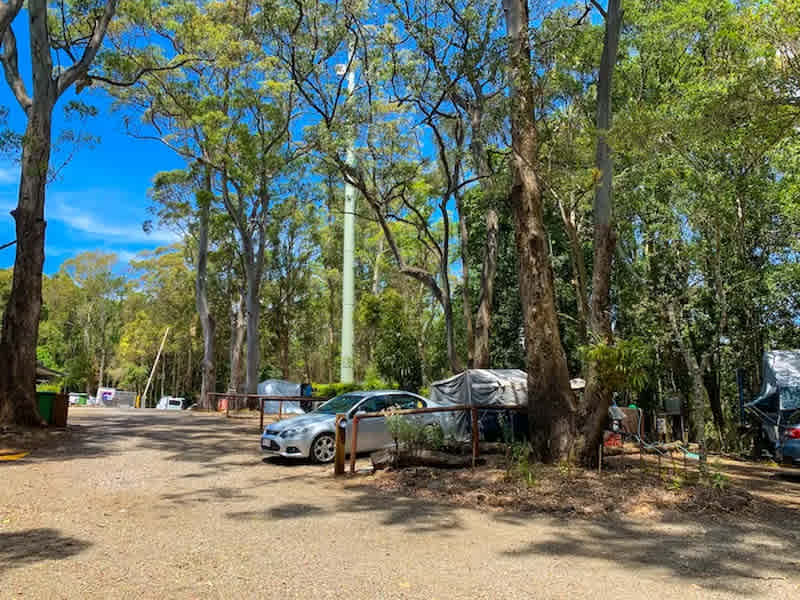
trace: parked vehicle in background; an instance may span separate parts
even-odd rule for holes
[[[309,413],[270,424],[264,430],[261,437],[261,449],[266,454],[297,458],[311,458],[314,462],[323,463],[331,462],[334,458],[335,448],[335,421],[337,413],[347,415],[346,436],[346,447],[349,452],[352,419],[356,414],[429,407],[439,405],[411,392],[392,390],[381,391],[354,391],[335,397]],[[357,440],[359,452],[374,451],[393,444],[393,440],[387,429],[385,418],[378,417],[359,420]],[[421,425],[439,425],[439,414],[410,415]]]
[[[70,405],[87,405],[89,398],[88,394],[84,393],[70,392],[68,398]]]
[[[185,398],[179,397],[165,396],[160,399],[155,409],[164,410],[182,410],[187,407],[187,402]]]
[[[800,467],[800,409],[791,415],[786,420],[786,425],[783,431],[780,441],[776,449],[776,462],[782,466],[793,467]]]
[[[759,396],[754,400],[744,405],[743,409],[749,414],[754,436],[753,453],[756,458],[761,458],[765,455],[786,466],[800,466],[800,432],[797,427],[800,423],[800,351],[777,350],[764,352],[762,371],[762,387]]]

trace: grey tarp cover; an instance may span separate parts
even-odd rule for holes
[[[783,411],[800,409],[800,350],[765,351],[763,358],[762,388],[758,397],[747,406],[761,408],[769,402],[770,398],[777,394],[779,399],[778,410]]]
[[[430,387],[431,400],[435,403],[443,405],[490,406],[527,406],[527,376],[525,372],[517,369],[471,369],[445,380],[434,382]],[[452,424],[453,431],[448,432],[458,439],[467,439],[470,435],[470,418],[465,412],[451,413],[450,418],[441,422]]]
[[[294,397],[301,397],[301,384],[275,379],[270,379],[259,383],[257,390],[259,395]],[[288,401],[283,403],[282,413],[287,414],[305,414],[300,405],[299,401]],[[278,414],[280,403],[277,401],[264,401],[264,414]]]

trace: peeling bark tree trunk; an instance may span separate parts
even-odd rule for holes
[[[598,132],[596,163],[599,179],[596,185],[593,205],[594,221],[594,256],[589,324],[593,340],[613,344],[610,292],[612,263],[616,242],[616,236],[613,218],[613,161],[607,136],[612,124],[611,92],[622,18],[621,0],[609,0],[605,16],[605,33],[597,86],[597,112],[596,123]],[[590,364],[587,370],[587,383],[580,412],[583,423],[581,446],[582,460],[588,464],[596,460],[596,449],[602,438],[603,429],[607,420],[607,412],[611,402],[612,393],[599,379],[596,368]]]
[[[196,305],[203,335],[204,349],[203,353],[200,407],[206,409],[212,408],[209,394],[216,391],[215,337],[216,323],[210,311],[208,299],[208,276],[207,271],[209,238],[209,223],[211,200],[211,172],[207,166],[204,178],[204,188],[197,196],[199,212],[198,251],[197,271],[195,285]]]
[[[527,0],[503,0],[509,44],[509,72],[511,103],[512,158],[513,180],[511,196],[515,224],[520,273],[519,282],[525,333],[528,379],[529,416],[533,449],[541,460],[550,462],[570,459],[575,435],[575,408],[564,351],[559,334],[552,273],[546,233],[544,228],[540,187],[536,164],[538,142],[534,111],[536,93],[532,85],[529,33],[529,18]]]

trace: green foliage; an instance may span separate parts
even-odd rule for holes
[[[396,385],[376,379],[372,379],[361,382],[343,383],[339,382],[323,384],[324,383],[313,383],[314,397],[325,398],[331,398],[348,392],[357,391],[369,391],[380,390],[397,389]]]
[[[653,349],[640,338],[616,339],[613,345],[600,341],[590,345],[581,347],[581,352],[585,361],[592,363],[598,374],[600,381],[611,390],[622,393],[626,392],[635,395],[642,391],[647,384],[653,365]]]
[[[396,382],[401,389],[416,392],[422,386],[422,365],[419,352],[417,339],[410,329],[409,318],[405,311],[403,299],[396,291],[385,291],[379,299],[380,326],[375,353],[378,372],[387,379]]]
[[[386,418],[386,426],[394,441],[396,447],[408,450],[422,449],[439,450],[443,448],[445,444],[444,432],[440,426],[420,423],[413,415],[390,414]]]
[[[722,471],[721,466],[717,461],[712,466],[712,470],[707,475],[707,484],[713,489],[720,492],[724,491],[730,485],[730,477]]]
[[[528,487],[532,487],[536,485],[538,476],[537,471],[537,463],[534,459],[530,445],[527,443],[515,443],[509,446],[506,457],[506,479],[513,481],[518,481]]]

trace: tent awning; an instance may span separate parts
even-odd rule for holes
[[[800,410],[800,350],[780,350],[765,352],[763,357],[762,384],[760,395],[746,406],[763,409],[777,397],[777,409],[782,411],[787,410]]]

